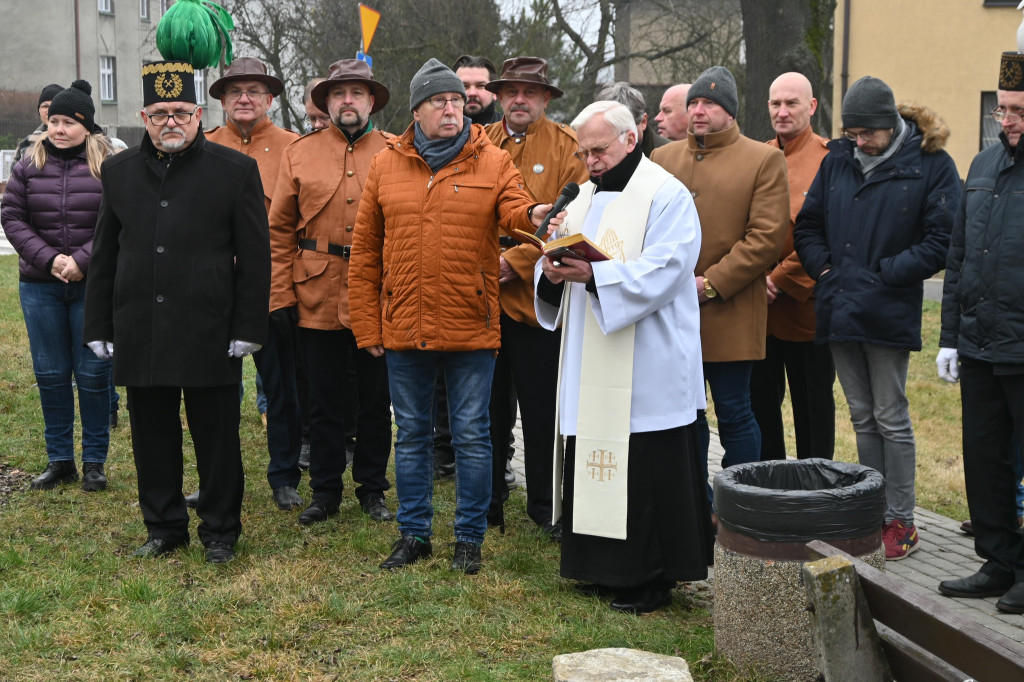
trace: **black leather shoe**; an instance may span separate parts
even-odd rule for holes
[[[654,588],[643,587],[624,591],[610,605],[612,609],[620,612],[636,614],[650,613],[671,603],[671,590],[663,588]]]
[[[134,556],[140,558],[155,558],[171,552],[187,544],[187,542],[173,542],[159,538],[148,538],[147,541],[134,552]]]
[[[997,609],[1004,612],[1018,614],[1024,614],[1024,582],[1018,582],[996,602]]]
[[[380,569],[389,570],[399,568],[417,561],[422,558],[432,556],[432,546],[429,540],[412,535],[404,535],[392,545],[392,554],[380,565]]]
[[[301,507],[303,502],[296,489],[291,486],[282,486],[273,490],[273,498],[280,510],[289,511]]]
[[[311,503],[300,515],[298,519],[299,523],[303,525],[310,525],[321,522],[326,521],[328,517],[337,514],[338,510],[338,505],[333,505],[321,498],[314,498]]]
[[[114,409],[109,414],[109,426],[110,430],[117,428],[119,424],[119,419],[118,410]]]
[[[938,591],[946,596],[966,598],[980,598],[1002,596],[1015,585],[1012,578],[997,578],[980,571],[966,578],[939,582]]]
[[[198,504],[199,496],[199,492],[198,490],[193,493],[185,496],[184,500],[187,508],[196,509]]]
[[[369,517],[375,521],[389,521],[395,519],[395,514],[389,510],[385,503],[383,496],[376,496],[370,495],[361,500],[360,503],[363,510]]]
[[[455,472],[455,466],[454,461],[442,461],[435,457],[434,464],[434,480],[444,480],[452,478]]]
[[[481,567],[481,549],[480,545],[472,542],[458,541],[455,543],[454,556],[451,568],[454,571],[461,571],[468,575],[472,575],[478,573]]]
[[[310,457],[311,447],[308,440],[303,440],[301,444],[298,465],[300,469],[304,471],[309,469],[310,463]]]
[[[561,523],[552,524],[548,523],[543,524],[539,529],[553,541],[559,543],[561,542],[562,534],[562,528]]]
[[[217,564],[221,564],[229,562],[235,558],[235,554],[232,546],[226,543],[218,542],[211,542],[205,546],[205,559],[208,563]]]
[[[62,483],[72,483],[79,480],[79,474],[74,460],[66,460],[64,461],[55,461],[49,462],[43,472],[31,482],[31,490],[44,490],[51,489]]]
[[[108,481],[104,471],[104,466],[102,463],[88,462],[83,464],[82,483],[82,490],[88,492],[101,491],[107,488]]]

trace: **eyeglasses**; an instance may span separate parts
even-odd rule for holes
[[[1021,122],[1024,118],[1024,114],[1020,109],[1016,109],[1013,111],[1007,111],[1001,108],[997,108],[990,113],[994,120],[1000,123],[1005,122],[1012,124]]]
[[[171,114],[165,113],[150,113],[143,111],[146,115],[147,119],[155,126],[166,126],[170,118],[173,118],[176,124],[180,126],[186,125],[190,123],[192,118],[201,106],[198,106],[190,112],[176,112]]]
[[[303,120],[305,126],[309,129],[320,129],[328,127],[330,123],[330,118],[327,116],[314,116],[304,115]]]
[[[261,96],[269,94],[269,91],[265,90],[251,89],[244,90],[237,88],[233,88],[225,91],[224,95],[227,100],[238,100],[241,96],[243,94],[247,95],[248,99],[252,101]]]
[[[450,98],[436,97],[426,100],[430,105],[434,109],[440,110],[445,108],[448,103],[451,103],[453,108],[457,110],[463,109],[465,105],[465,100],[460,96]]]
[[[879,131],[876,129],[869,129],[862,132],[844,131],[843,134],[845,138],[855,142],[859,139],[863,140],[866,142],[871,142]]]
[[[592,156],[597,159],[603,158],[607,154],[609,147],[617,140],[613,140],[603,146],[597,146],[587,149],[580,149],[572,154],[577,160],[585,162],[590,156]],[[628,133],[624,133],[616,139],[623,142]]]

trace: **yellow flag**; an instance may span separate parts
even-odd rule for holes
[[[362,51],[368,53],[370,49],[370,45],[379,22],[381,16],[379,11],[373,9],[360,2],[359,9],[362,32],[363,49]]]

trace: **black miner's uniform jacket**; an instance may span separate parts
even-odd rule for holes
[[[102,166],[103,197],[97,224],[86,295],[84,341],[114,341],[114,383],[129,386],[222,386],[240,381],[242,360],[228,357],[228,344],[233,339],[265,344],[268,325],[270,263],[268,222],[256,160],[206,140],[200,129],[195,142],[182,153],[169,156],[158,153],[147,135],[139,146],[110,157]]]

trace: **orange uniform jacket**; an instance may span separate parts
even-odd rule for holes
[[[557,123],[543,117],[528,127],[524,138],[508,136],[503,119],[486,127],[487,135],[493,143],[508,152],[516,168],[520,171],[527,189],[536,203],[553,203],[566,183],[575,182],[581,184],[589,178],[585,165],[572,155],[579,149],[575,133],[569,125]],[[500,285],[500,303],[502,311],[514,320],[538,327],[534,306],[534,266],[542,253],[532,245],[521,245],[503,251],[502,255],[519,277]]]
[[[254,158],[257,162],[263,187],[266,208],[269,214],[274,189],[277,181],[281,156],[286,146],[300,137],[296,132],[276,126],[268,117],[264,117],[253,129],[249,137],[243,137],[237,127],[229,121],[226,125],[213,128],[205,133],[207,140],[225,146]]]
[[[400,138],[392,139],[371,164],[356,225],[349,280],[353,328],[359,348],[383,344],[389,350],[465,351],[497,348],[501,345],[498,312],[498,230],[533,229],[526,212],[534,204],[508,154],[493,145],[480,125],[473,124],[468,142],[455,159],[434,174],[414,149],[412,125]]]
[[[815,282],[807,275],[794,249],[793,238],[796,217],[803,205],[805,196],[828,150],[827,146],[828,140],[818,135],[808,126],[798,137],[786,144],[783,150],[787,166],[790,195],[790,224],[779,262],[769,273],[772,281],[785,295],[778,296],[774,302],[768,306],[767,335],[786,341],[811,342],[815,340],[815,321],[813,291]],[[771,146],[779,148],[777,138],[767,142]]]
[[[377,130],[366,132],[352,144],[337,126],[331,125],[325,129],[305,136],[291,144],[282,155],[281,166],[270,214],[270,230],[272,265],[270,310],[297,306],[299,327],[324,330],[350,329],[349,259],[329,252],[329,244],[351,247],[361,197],[374,156],[384,148],[389,135]],[[299,248],[299,239],[316,241],[316,250]]]

